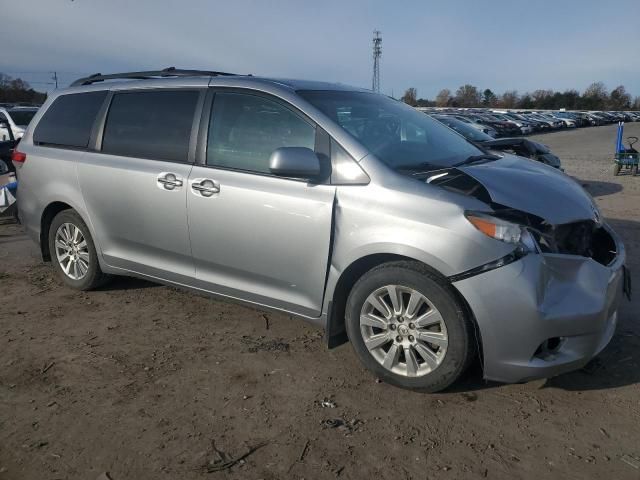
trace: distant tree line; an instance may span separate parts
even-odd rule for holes
[[[43,103],[46,99],[47,95],[44,93],[35,91],[27,82],[19,78],[13,78],[7,74],[0,73],[0,103],[16,103],[21,102],[39,104]]]
[[[633,98],[621,84],[609,92],[603,82],[594,82],[581,95],[576,89],[571,89],[560,92],[542,89],[520,94],[515,90],[509,90],[498,95],[488,88],[482,91],[475,86],[466,84],[458,88],[454,93],[448,89],[442,89],[433,100],[418,98],[416,88],[408,88],[400,99],[405,103],[415,106],[434,107],[483,107],[529,109],[545,109],[554,110],[564,108],[568,110],[640,110],[640,97]]]

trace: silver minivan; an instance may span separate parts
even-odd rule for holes
[[[439,391],[454,383],[472,359],[479,357],[485,378],[508,383],[556,375],[582,366],[605,347],[615,332],[621,296],[629,289],[624,247],[600,213],[592,198],[571,178],[553,168],[521,157],[491,154],[430,117],[396,100],[365,90],[334,84],[170,69],[163,71],[91,76],[76,82],[71,88],[53,93],[32,121],[13,156],[19,180],[18,199],[21,222],[68,286],[86,291],[100,286],[112,275],[133,275],[293,314],[323,326],[330,348],[349,340],[362,363],[384,382],[420,391]]]

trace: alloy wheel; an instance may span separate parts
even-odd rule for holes
[[[415,289],[398,285],[387,285],[372,292],[365,301],[362,307],[360,317],[360,331],[366,347],[375,360],[388,370],[396,374],[409,377],[417,377],[429,374],[440,365],[447,351],[448,337],[445,323],[440,313],[426,297]]]
[[[66,275],[73,280],[80,280],[85,277],[89,269],[89,263],[90,259],[88,246],[85,238],[80,229],[76,226],[70,223],[63,223],[58,228],[55,235],[55,251],[58,262],[61,268]]]

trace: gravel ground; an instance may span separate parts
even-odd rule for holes
[[[609,347],[585,369],[555,378],[516,385],[483,383],[477,366],[448,393],[429,395],[406,392],[378,382],[362,369],[348,345],[329,351],[323,345],[321,332],[291,317],[254,310],[134,279],[119,279],[101,291],[78,293],[62,286],[17,225],[0,224],[0,479],[287,479],[377,478],[381,479],[472,478],[584,479],[589,478],[640,479],[640,330],[637,298],[623,305],[617,334]],[[636,286],[640,285],[638,257],[640,234],[640,177],[612,177],[611,159],[616,127],[610,126],[536,136],[562,158],[566,171],[588,186],[608,219],[625,239]],[[625,133],[640,135],[640,124],[629,124]]]

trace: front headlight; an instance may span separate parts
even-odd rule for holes
[[[522,253],[533,253],[538,251],[536,241],[526,227],[485,214],[472,212],[467,212],[465,215],[467,219],[473,226],[486,235],[490,237],[503,242],[512,244],[522,250]]]

